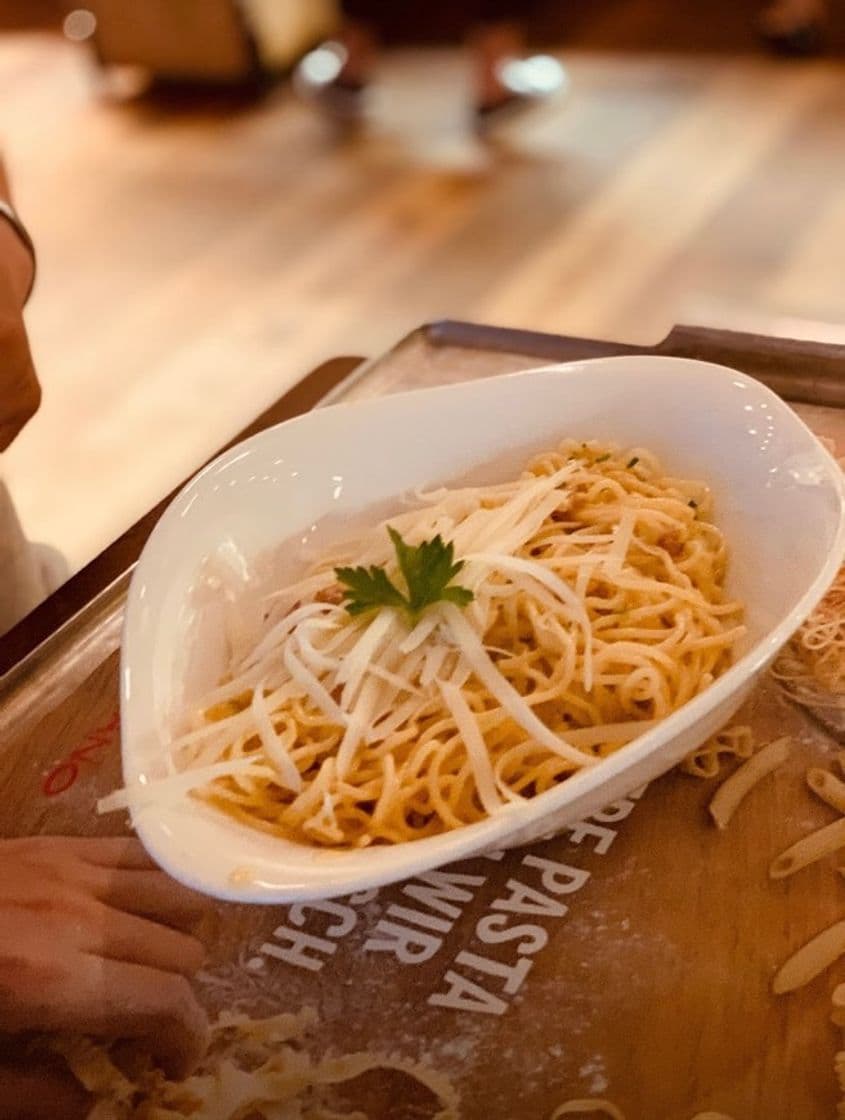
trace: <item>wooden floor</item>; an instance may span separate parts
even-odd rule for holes
[[[237,108],[110,102],[73,46],[44,33],[0,36],[0,133],[21,208],[39,244],[42,274],[27,317],[46,394],[42,411],[1,463],[31,536],[58,545],[76,566],[87,560],[264,406],[321,359],[342,352],[373,353],[425,319],[448,316],[640,341],[655,340],[679,320],[845,340],[845,64],[834,61],[786,66],[757,55],[614,54],[582,49],[563,51],[573,82],[568,102],[531,122],[496,151],[477,145],[465,126],[464,67],[457,51],[407,52],[390,60],[367,138],[342,144],[282,87],[260,104]]]

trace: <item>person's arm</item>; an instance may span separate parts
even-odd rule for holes
[[[6,1046],[0,1046],[0,1120],[41,1120],[47,1117],[76,1115],[70,1102],[83,1099],[71,1078],[50,1067],[8,1061],[11,1042],[34,1031],[90,1035],[107,1040],[136,1038],[172,1076],[185,1076],[205,1050],[207,1020],[188,981],[204,960],[204,948],[191,932],[206,906],[201,899],[172,881],[151,862],[137,840],[38,838],[0,841],[0,1037],[5,1036]],[[38,1086],[38,1093],[28,1091],[27,1085]]]
[[[39,407],[41,392],[33,364],[23,319],[23,308],[32,284],[35,263],[30,250],[12,223],[0,213],[0,452],[6,449]],[[9,186],[3,165],[0,161],[0,201],[11,203]]]

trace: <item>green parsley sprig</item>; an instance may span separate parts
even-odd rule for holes
[[[402,611],[412,625],[416,624],[426,608],[440,601],[450,602],[464,608],[475,598],[469,589],[453,585],[452,581],[464,567],[464,561],[454,561],[454,544],[445,543],[440,535],[415,547],[407,544],[395,529],[387,527],[407,590],[406,595],[392,582],[383,566],[335,568],[335,575],[344,590],[345,606],[350,615],[357,616],[382,607],[393,607]]]

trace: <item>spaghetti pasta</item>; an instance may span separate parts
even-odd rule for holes
[[[789,696],[800,703],[818,708],[845,709],[845,567],[843,567],[823,600],[788,644],[775,663],[772,673]]]
[[[421,553],[444,538],[459,559],[460,588],[412,617],[393,604],[349,614],[337,565],[359,564],[382,589],[399,578],[384,523],[323,561],[297,583],[270,596],[261,625],[247,642],[240,633],[227,678],[193,709],[188,727],[170,743],[168,770],[198,777],[191,793],[240,821],[274,835],[313,845],[347,847],[414,840],[469,824],[553,788],[579,769],[596,764],[701,692],[727,668],[743,631],[741,606],[724,594],[728,547],[711,519],[712,500],[705,484],[667,477],[650,452],[568,441],[535,459],[518,479],[504,484],[441,490],[421,496],[422,507],[392,517],[389,527],[404,549]],[[233,774],[211,773],[203,768],[228,764]],[[150,781],[141,796],[155,796],[156,782]]]

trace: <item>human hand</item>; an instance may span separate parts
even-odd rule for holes
[[[23,319],[23,306],[31,283],[33,266],[32,258],[16,232],[4,218],[0,217],[0,452],[4,451],[39,407],[41,392],[33,364]],[[0,197],[4,197],[2,179],[0,175]]]
[[[208,1022],[186,979],[200,967],[205,956],[202,944],[190,933],[204,910],[204,902],[157,870],[136,840],[37,838],[0,841],[0,1030],[9,1034],[32,1031],[79,1033],[111,1039],[133,1038],[146,1045],[170,1076],[183,1077],[205,1050]],[[0,1103],[0,1117],[20,1114],[4,1112]],[[0,1102],[6,1097],[0,1084]]]
[[[25,1056],[11,1052],[0,1058],[0,1120],[86,1120],[91,1110],[92,1099],[59,1058]]]

